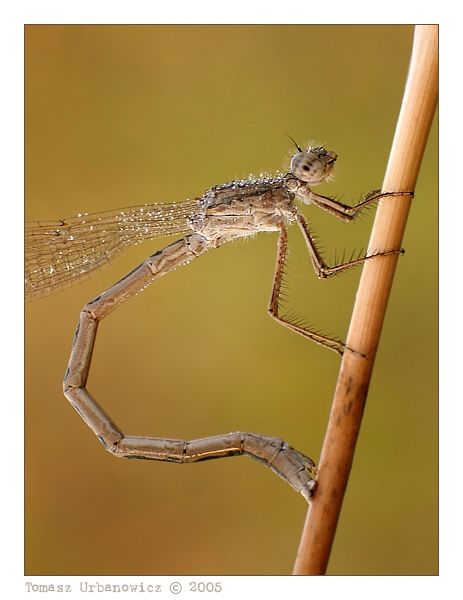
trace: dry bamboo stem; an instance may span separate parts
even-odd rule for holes
[[[347,346],[363,354],[366,358],[347,351],[343,358],[328,426],[320,460],[317,486],[306,520],[293,574],[325,574],[352,462],[389,295],[397,262],[397,254],[366,262],[362,273],[347,340]],[[416,26],[409,76],[383,185],[385,191],[410,191],[414,190],[428,135],[437,103],[438,81],[438,25]],[[384,251],[400,247],[411,202],[411,195],[382,200],[378,208],[369,245],[369,252]]]

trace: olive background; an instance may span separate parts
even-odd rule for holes
[[[287,133],[301,145],[312,140],[339,154],[336,180],[315,190],[352,204],[382,183],[408,70],[413,36],[413,26],[214,25],[206,26],[36,26],[25,27],[25,207],[27,220],[52,219],[153,202],[171,202],[202,195],[211,185],[287,168],[292,146]],[[82,306],[175,237],[137,245],[106,270],[80,285],[25,307],[25,575],[290,574],[307,510],[304,500],[268,469],[245,457],[189,465],[117,460],[104,449],[62,395],[62,384],[77,320]],[[279,326],[266,313],[275,263],[277,234],[262,235],[217,249],[161,279],[101,322],[88,384],[91,393],[127,434],[189,439],[242,430],[280,437],[318,462],[340,363],[338,356]],[[393,288],[350,480],[329,566],[328,574],[363,575],[437,574],[437,123],[435,119],[423,162]],[[286,304],[318,328],[345,338],[361,267],[326,282],[316,279],[297,227],[291,227]],[[375,211],[348,225],[312,207],[303,208],[328,261],[366,248]]]

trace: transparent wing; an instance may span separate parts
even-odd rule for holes
[[[46,221],[26,223],[25,236],[25,294],[26,302],[33,301],[77,284],[112,263],[115,258],[128,248],[143,241],[191,231],[188,219],[198,210],[198,199],[178,203],[146,205],[91,214],[80,215],[59,221]]]

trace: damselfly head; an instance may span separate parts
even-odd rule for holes
[[[316,147],[310,147],[304,152],[300,152],[292,156],[290,165],[290,169],[293,175],[300,180],[305,182],[312,186],[317,185],[328,179],[332,174],[335,162],[338,157],[336,153],[325,150],[321,145]]]

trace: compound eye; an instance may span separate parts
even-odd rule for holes
[[[299,179],[311,185],[316,185],[322,183],[332,172],[337,155],[333,153],[329,153],[320,148],[315,148],[310,151],[298,153],[292,157],[290,168],[293,175]]]
[[[325,167],[325,163],[313,154],[309,154],[305,153],[300,153],[293,156],[291,162],[291,172],[299,179],[313,185],[320,182],[324,179]]]

